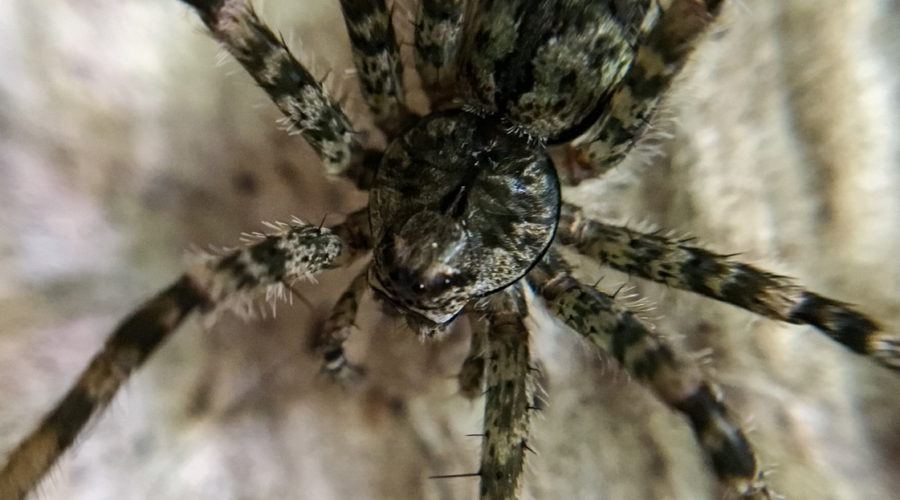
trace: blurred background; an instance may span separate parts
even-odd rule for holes
[[[11,448],[62,395],[120,317],[178,276],[186,248],[234,245],[242,231],[260,230],[260,221],[302,219],[334,222],[366,201],[343,182],[326,180],[306,143],[276,127],[277,111],[234,62],[216,63],[219,51],[190,10],[173,0],[6,0],[0,6],[0,389],[0,454]],[[900,95],[900,3],[895,0],[759,0],[729,3],[719,23],[695,56],[641,154],[604,178],[565,193],[604,219],[689,233],[716,250],[793,277],[818,292],[854,303],[895,332],[900,324]],[[297,287],[313,305],[280,306],[277,318],[245,323],[227,315],[210,328],[191,320],[149,362],[43,484],[38,499],[472,499],[477,495],[477,479],[428,480],[428,475],[476,472],[480,443],[480,404],[459,397],[454,378],[469,343],[462,327],[442,343],[424,345],[368,302],[347,353],[369,370],[365,382],[346,391],[322,378],[308,342],[357,267]],[[792,499],[890,499],[900,490],[900,401],[897,375],[847,352],[810,328],[781,325],[726,306],[585,264],[583,276],[611,291],[626,283],[658,305],[649,315],[689,351],[712,354],[708,372],[724,389],[728,403],[752,430],[750,436],[776,490]],[[721,499],[686,423],[567,331],[543,325],[533,335],[550,403],[535,423],[525,495],[539,499]],[[336,0],[268,1],[259,11],[322,76],[345,91],[344,105],[364,131],[371,127],[352,77],[347,38]],[[408,8],[398,7],[397,27],[409,37]]]

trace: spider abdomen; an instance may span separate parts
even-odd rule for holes
[[[563,0],[549,1],[517,0],[502,2],[483,2],[477,5],[464,34],[460,65],[460,74],[467,104],[502,116],[515,126],[534,136],[555,140],[576,137],[595,121],[606,106],[604,99],[622,79],[633,61],[635,48],[648,10],[649,1],[629,1]]]
[[[552,163],[541,147],[525,138],[508,133],[495,119],[479,117],[463,111],[448,111],[429,115],[414,126],[388,148],[377,173],[370,201],[370,219],[376,244],[371,283],[388,301],[435,324],[443,324],[453,318],[469,300],[506,287],[524,275],[551,243],[558,220],[560,197],[558,181]]]

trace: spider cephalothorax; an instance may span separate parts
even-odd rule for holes
[[[507,132],[495,118],[483,118],[463,111],[448,111],[431,115],[423,119],[387,148],[372,187],[369,210],[372,232],[376,243],[371,284],[389,301],[438,325],[448,322],[471,300],[500,290],[521,278],[537,261],[551,242],[558,220],[560,192],[555,172],[547,155],[534,140]]]
[[[849,349],[870,356],[890,369],[900,369],[900,340],[848,305],[806,290],[783,277],[692,245],[690,240],[643,233],[587,217],[580,208],[562,199],[560,185],[614,168],[635,143],[696,42],[721,9],[720,0],[422,0],[416,15],[415,64],[433,111],[422,118],[412,111],[403,92],[403,61],[385,0],[342,0],[362,93],[389,145],[385,150],[362,143],[339,105],[243,0],[184,0],[196,10],[215,38],[236,58],[285,115],[289,129],[304,136],[327,170],[370,192],[369,204],[330,229],[300,223],[270,225],[271,233],[253,235],[243,248],[191,259],[181,277],[122,321],[67,395],[12,453],[0,476],[0,500],[25,497],[94,415],[110,401],[121,384],[192,311],[204,315],[226,308],[246,309],[254,296],[282,297],[291,283],[372,253],[372,260],[351,282],[312,343],[325,371],[338,379],[355,372],[344,358],[344,344],[353,328],[359,303],[369,288],[399,311],[419,334],[429,337],[456,319],[469,321],[473,344],[459,375],[462,394],[485,397],[481,464],[478,473],[482,499],[512,499],[520,496],[531,412],[537,409],[535,371],[525,317],[531,308],[542,307],[613,359],[661,401],[685,417],[722,485],[738,496],[768,498],[772,495],[748,439],[716,389],[691,356],[684,354],[616,298],[578,280],[564,257],[575,252],[636,276],[700,294],[778,320],[812,325]],[[546,144],[569,148],[553,162]],[[560,178],[556,170],[579,174]],[[538,297],[529,304],[527,289]]]

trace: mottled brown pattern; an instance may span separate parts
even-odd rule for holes
[[[609,92],[596,117],[596,121],[575,143],[582,156],[581,165],[587,172],[579,172],[572,177],[574,181],[603,174],[624,159],[647,129],[657,108],[665,93],[686,63],[697,42],[706,32],[706,28],[714,21],[720,10],[721,0],[667,0],[652,2],[647,17],[653,21],[644,23],[632,63],[624,77],[621,85]]]
[[[562,208],[558,236],[560,242],[571,245],[582,254],[625,273],[710,297],[780,321],[812,325],[853,351],[872,357],[888,368],[900,371],[900,350],[889,348],[900,345],[900,339],[848,304],[805,290],[790,279],[696,246],[691,238],[675,239],[644,233],[586,218],[580,209],[565,203]]]
[[[19,500],[31,493],[59,458],[75,441],[91,417],[98,415],[109,403],[130,374],[142,365],[149,356],[182,322],[188,313],[205,304],[205,295],[188,276],[183,276],[172,285],[131,314],[115,329],[100,352],[93,358],[72,387],[43,420],[8,456],[0,472],[0,498],[7,500]]]
[[[497,120],[455,110],[434,113],[423,119],[389,146],[379,167],[370,197],[370,218],[375,244],[370,284],[389,302],[413,316],[421,316],[424,327],[428,329],[448,323],[472,300],[506,287],[519,279],[552,242],[558,217],[560,191],[555,169],[540,144],[507,132]]]
[[[415,58],[416,68],[421,80],[421,85],[431,98],[432,106],[439,107],[446,105],[446,100],[453,96],[457,69],[456,60],[462,33],[462,22],[465,5],[464,0],[422,0],[419,4],[415,21]]]
[[[529,275],[529,280],[546,300],[549,311],[593,344],[605,355],[613,357],[621,368],[650,389],[662,402],[685,415],[728,495],[737,495],[742,498],[772,498],[769,488],[762,479],[757,460],[744,432],[700,371],[699,366],[665,340],[664,334],[653,331],[638,318],[634,312],[617,303],[613,297],[577,281],[566,269],[555,253],[547,256]]]
[[[650,1],[638,0],[613,5],[609,2],[586,2],[582,0],[561,0],[553,2],[536,2],[529,0],[515,0],[502,2],[471,2],[466,13],[467,17],[460,53],[460,82],[465,90],[465,103],[485,112],[498,113],[513,127],[540,139],[577,136],[596,109],[603,109],[607,104],[600,99],[619,84],[633,60],[639,31]]]
[[[313,221],[360,207],[362,199],[316,173],[318,161],[300,138],[288,139],[270,126],[278,114],[233,63],[222,69],[211,65],[217,50],[182,8],[167,2],[73,2],[15,0],[3,3],[0,128],[0,226],[0,392],[7,403],[0,412],[0,439],[6,449],[55,401],[121,314],[179,272],[183,247],[233,244],[237,232],[296,214]],[[889,326],[897,326],[897,166],[895,124],[896,10],[890,3],[758,0],[726,8],[712,38],[692,60],[665,112],[676,119],[655,127],[672,135],[648,170],[629,165],[604,183],[591,183],[572,195],[603,219],[652,223],[690,233],[718,252],[744,252],[742,258],[858,305]],[[475,480],[425,480],[430,474],[477,470],[477,443],[463,435],[479,431],[479,408],[457,398],[454,376],[467,349],[467,339],[453,333],[444,344],[422,346],[390,321],[376,325],[368,305],[360,321],[367,333],[353,337],[346,348],[371,369],[367,384],[350,394],[321,383],[317,356],[307,352],[311,320],[322,316],[355,271],[298,290],[319,307],[313,314],[300,304],[279,310],[278,319],[249,324],[225,319],[209,331],[192,324],[164,347],[44,488],[42,498],[350,498],[474,498]],[[690,332],[689,348],[714,347],[716,375],[739,414],[752,417],[764,464],[777,464],[770,481],[789,498],[888,499],[898,490],[897,397],[883,390],[896,379],[804,329],[753,318],[745,312],[633,281],[660,305],[654,315],[666,330]],[[536,425],[525,494],[539,498],[719,498],[684,424],[571,339],[548,331],[536,338],[535,351],[544,360],[551,400]],[[265,17],[304,42],[301,54],[318,54],[319,66],[347,68],[349,55],[336,3],[267,2]],[[233,187],[250,173],[258,189],[253,196]],[[626,277],[606,271],[602,286],[613,292]]]
[[[185,0],[197,8],[198,13],[213,35],[267,93],[284,114],[288,130],[301,135],[319,155],[326,171],[332,174],[342,173],[347,169],[359,146],[348,118],[307,69],[296,60],[284,43],[259,18],[246,0],[223,0],[212,2],[201,1],[193,2]],[[379,111],[389,112],[379,102]]]
[[[351,43],[361,91],[377,121],[384,126],[395,129],[403,125],[402,119],[406,113],[404,101],[403,70],[399,48],[389,10],[385,0],[341,0],[341,6]]]
[[[492,297],[486,313],[488,322],[486,364],[486,385],[480,473],[480,498],[484,500],[518,499],[522,490],[527,452],[532,450],[528,446],[530,414],[533,410],[534,390],[529,334],[524,324],[524,317],[527,312],[520,285],[515,285]]]

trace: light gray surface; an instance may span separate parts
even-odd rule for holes
[[[274,108],[233,63],[215,66],[216,49],[187,9],[171,1],[9,1],[0,4],[0,348],[0,449],[8,449],[63,392],[121,315],[176,276],[186,247],[234,244],[240,232],[259,229],[259,221],[343,213],[365,202],[343,185],[326,183],[305,143],[276,129]],[[885,1],[758,0],[729,6],[711,41],[699,51],[659,129],[674,136],[647,158],[569,195],[603,216],[696,235],[710,247],[795,277],[815,290],[853,302],[890,326],[900,325],[900,160],[897,117],[898,5]],[[38,497],[47,499],[240,498],[475,498],[476,480],[425,480],[429,474],[475,471],[478,451],[479,405],[457,398],[452,378],[467,346],[462,331],[440,344],[422,346],[395,321],[379,319],[372,304],[347,354],[369,366],[367,384],[345,392],[317,377],[318,364],[305,350],[314,323],[306,306],[280,307],[277,319],[245,324],[228,317],[209,330],[192,321],[155,356],[55,472]],[[635,282],[659,305],[650,315],[664,331],[682,334],[691,350],[713,349],[712,369],[735,411],[753,422],[751,435],[778,491],[795,499],[887,499],[900,488],[900,406],[897,377],[854,356],[807,328],[785,327],[709,301]],[[546,330],[534,335],[548,374],[549,407],[537,421],[526,489],[534,498],[666,499],[718,498],[686,424],[567,332]],[[308,55],[317,54],[317,74],[341,79],[350,57],[335,1],[268,1],[262,14]],[[350,275],[335,273],[301,289],[321,317]],[[613,272],[587,269],[587,275],[613,290],[626,279]],[[348,83],[353,116],[364,114],[354,87]]]

